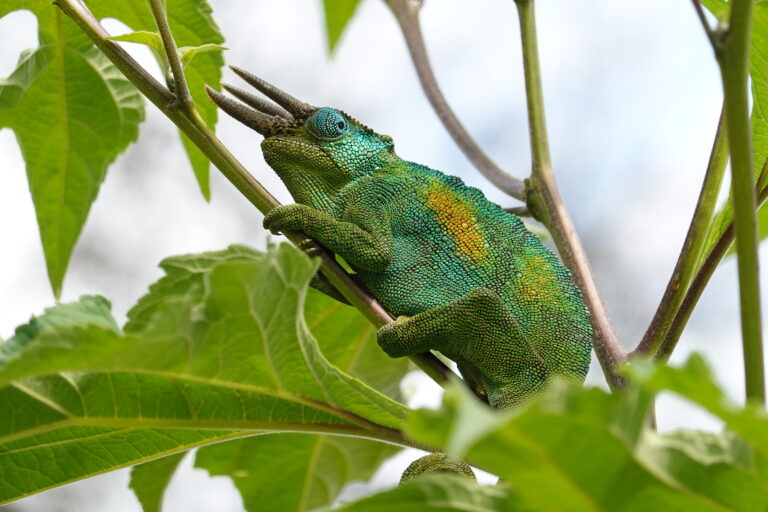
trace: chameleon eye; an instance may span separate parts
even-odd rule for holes
[[[306,127],[313,135],[323,140],[335,140],[340,138],[349,132],[349,123],[341,112],[331,108],[324,107],[319,109],[307,120]]]

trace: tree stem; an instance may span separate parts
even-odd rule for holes
[[[175,108],[175,96],[166,88],[158,82],[115,42],[108,39],[109,35],[81,0],[56,0],[56,5],[79,26],[90,39],[139,91],[160,109],[210,160],[229,181],[262,213],[266,213],[280,204],[242,165],[226,148],[201,118],[194,107],[182,109]],[[335,260],[332,254],[322,251],[319,257],[322,262],[321,271],[342,294],[370,321],[378,327],[393,321],[384,308],[359,285]],[[439,384],[444,385],[456,375],[431,353],[412,355],[413,362]],[[288,232],[285,236],[297,246],[309,238],[304,233]]]
[[[614,332],[603,304],[582,245],[571,219],[559,193],[552,168],[546,129],[543,95],[534,12],[534,0],[516,0],[520,21],[532,157],[532,175],[528,182],[527,204],[536,218],[545,224],[549,230],[564,262],[573,274],[591,314],[591,321],[594,332],[594,348],[609,384],[614,389],[623,386],[623,379],[617,372],[617,366],[627,358]]]
[[[194,107],[193,101],[189,91],[188,86],[178,54],[177,48],[170,29],[164,4],[164,0],[149,0],[149,4],[152,10],[164,47],[169,66],[172,74],[175,97],[174,107],[181,107],[191,111]]]
[[[457,145],[481,174],[498,188],[512,197],[525,200],[525,186],[523,181],[510,175],[499,167],[478,145],[460,122],[448,103],[437,83],[426,50],[419,20],[419,13],[422,3],[414,0],[386,0],[387,4],[395,15],[401,29],[424,92],[437,115]]]
[[[728,32],[720,51],[716,50],[723,82],[728,132],[731,147],[732,191],[737,253],[746,395],[748,400],[765,404],[765,387],[761,324],[756,203],[753,181],[753,155],[749,107],[748,72],[754,0],[732,0]]]
[[[689,287],[699,263],[712,219],[718,196],[727,164],[729,154],[724,109],[721,114],[709,161],[695,210],[681,251],[674,269],[655,314],[643,338],[633,353],[652,355],[662,343]]]

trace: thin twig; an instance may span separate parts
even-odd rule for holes
[[[499,167],[478,145],[460,122],[448,103],[437,83],[427,54],[419,21],[419,13],[422,3],[412,0],[385,0],[395,16],[401,29],[424,92],[437,115],[457,145],[481,174],[498,188],[512,197],[525,200],[525,186],[522,180],[512,176]]]
[[[714,272],[731,247],[735,237],[733,221],[731,221],[700,266],[672,322],[665,338],[661,346],[653,357],[659,360],[667,360],[672,353],[696,305]],[[758,195],[758,209],[768,198],[768,187],[761,183],[762,187]],[[768,170],[768,159],[762,171]]]
[[[731,0],[730,5],[729,29],[721,51],[717,52],[723,83],[729,142],[731,147],[732,195],[737,251],[737,259],[746,395],[748,399],[765,405],[765,383],[762,338],[759,276],[758,239],[755,192],[753,186],[753,152],[749,105],[749,57],[754,0]]]
[[[109,35],[94,16],[80,0],[56,0],[56,5],[79,26],[90,39],[139,91],[160,109],[210,160],[231,183],[263,214],[281,205],[242,165],[226,148],[207,126],[194,108],[189,110],[173,108],[174,95],[158,82],[115,42],[108,39]],[[378,327],[393,321],[382,306],[361,287],[335,260],[332,254],[322,251],[319,255],[322,264],[320,269],[333,285],[372,323]],[[456,375],[430,352],[410,357],[417,365],[439,384],[444,385]],[[301,232],[285,232],[286,237],[296,245],[302,244],[309,238]]]
[[[586,255],[569,214],[560,196],[553,173],[549,151],[543,100],[542,84],[538,53],[533,0],[516,0],[520,21],[531,144],[533,170],[529,182],[528,205],[535,217],[546,225],[552,235],[564,262],[573,274],[591,313],[591,321],[594,332],[594,348],[611,388],[620,388],[623,384],[623,379],[617,372],[617,366],[627,358],[611,325],[592,274]]]
[[[699,263],[713,215],[728,160],[728,147],[724,111],[722,111],[702,186],[686,237],[676,264],[658,307],[643,338],[633,354],[653,354],[662,342],[690,284]]]
[[[193,101],[188,88],[182,65],[179,58],[177,48],[170,29],[167,16],[165,9],[164,0],[148,0],[161,37],[173,78],[173,84],[175,96],[175,106],[179,106],[191,110],[193,107]]]
[[[701,0],[692,0],[694,8],[713,49],[717,52],[721,45],[717,31],[712,28],[707,20]]]

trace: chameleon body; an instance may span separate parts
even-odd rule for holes
[[[436,349],[456,362],[463,375],[484,389],[492,406],[500,409],[513,405],[540,389],[553,374],[584,380],[590,361],[592,333],[587,310],[569,272],[519,219],[485,198],[480,191],[464,184],[462,180],[397,157],[391,137],[378,134],[337,109],[316,108],[278,94],[266,83],[236,68],[241,76],[289,110],[290,115],[257,115],[223,95],[209,91],[218,106],[267,136],[261,145],[265,159],[285,184],[297,203],[276,208],[267,214],[263,224],[272,231],[300,230],[344,259],[354,270],[355,276],[398,320],[379,329],[378,342],[392,358]],[[332,296],[344,300],[319,274],[311,284]],[[237,89],[227,88],[255,108],[260,104]]]

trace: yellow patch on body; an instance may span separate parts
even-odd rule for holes
[[[543,256],[537,255],[525,257],[523,260],[525,267],[522,271],[522,275],[518,276],[519,290],[523,298],[531,302],[548,302],[552,301],[556,302],[560,296],[556,275],[552,272],[546,259]]]
[[[469,260],[477,262],[484,260],[488,253],[485,239],[479,228],[477,221],[474,215],[475,211],[474,206],[466,201],[440,182],[436,181],[431,184],[427,192],[427,206],[435,212],[437,220],[452,239],[456,241],[459,255]]]

